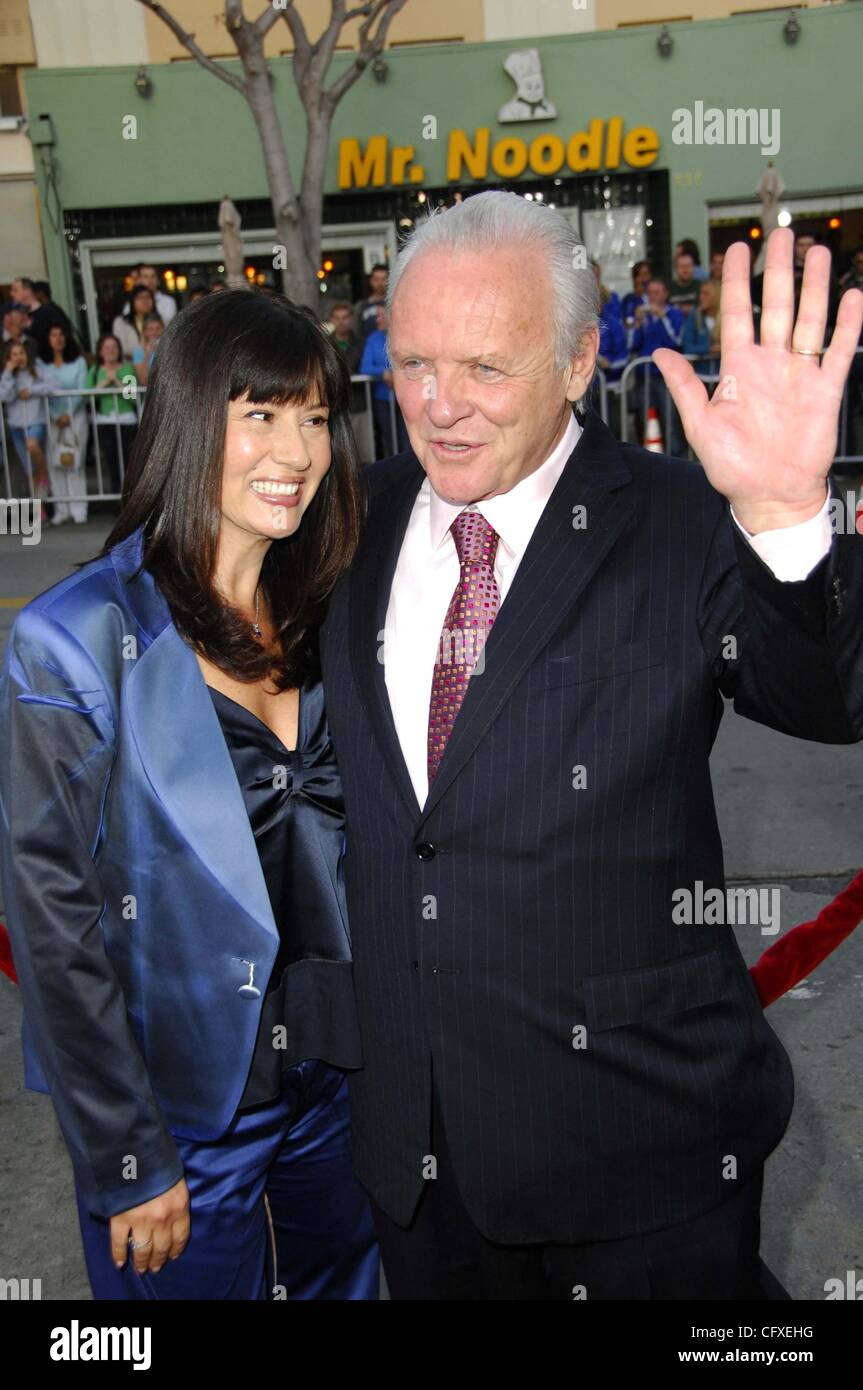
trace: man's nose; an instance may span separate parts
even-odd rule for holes
[[[451,425],[471,412],[472,408],[467,394],[465,378],[462,372],[455,370],[438,369],[428,386],[427,412],[430,420],[434,426],[443,428]]]

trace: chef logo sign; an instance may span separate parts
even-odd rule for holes
[[[653,127],[639,126],[625,131],[623,117],[591,118],[584,127],[566,137],[544,130],[531,137],[510,135],[493,138],[491,127],[478,127],[471,131],[453,127],[447,134],[445,178],[449,182],[462,183],[494,176],[511,179],[529,170],[534,175],[553,176],[563,172],[579,173],[617,169],[624,165],[638,169],[653,165],[659,153],[659,135]],[[422,184],[428,181],[425,165],[418,160],[415,145],[397,145],[385,135],[374,135],[364,141],[353,137],[340,140],[338,155],[338,187],[344,189]],[[517,87],[514,95],[497,110],[498,124],[545,122],[558,119],[557,107],[546,97],[540,57],[536,48],[512,52],[502,65]]]

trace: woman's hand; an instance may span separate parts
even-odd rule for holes
[[[28,400],[31,396],[31,391],[27,388],[19,388],[18,395],[21,400]]]
[[[122,1268],[129,1255],[138,1274],[159,1272],[168,1258],[177,1259],[185,1248],[190,1234],[189,1195],[186,1179],[182,1178],[172,1188],[150,1200],[111,1217],[110,1226],[112,1256],[118,1268]],[[135,1248],[129,1246],[130,1236]]]
[[[62,413],[57,418],[57,422],[60,428],[64,428],[70,424],[70,417],[68,413]]]

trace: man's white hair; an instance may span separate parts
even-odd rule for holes
[[[511,192],[487,191],[469,197],[447,208],[438,208],[416,226],[400,252],[389,278],[387,302],[390,310],[402,274],[416,256],[426,250],[443,250],[454,253],[498,250],[512,247],[538,250],[546,256],[550,273],[555,361],[562,371],[580,349],[585,333],[598,323],[599,297],[597,281],[584,248],[568,219],[556,210]]]

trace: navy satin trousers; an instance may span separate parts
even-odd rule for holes
[[[288,1070],[279,1098],[238,1114],[227,1133],[216,1141],[203,1143],[175,1137],[190,1194],[191,1236],[179,1259],[167,1261],[158,1273],[138,1275],[129,1259],[119,1271],[111,1258],[108,1222],[87,1212],[78,1191],[78,1208],[88,1274],[95,1299],[304,1300],[377,1300],[379,1295],[379,1254],[368,1200],[352,1172],[349,1112],[345,1074],[319,1061],[304,1061]]]

